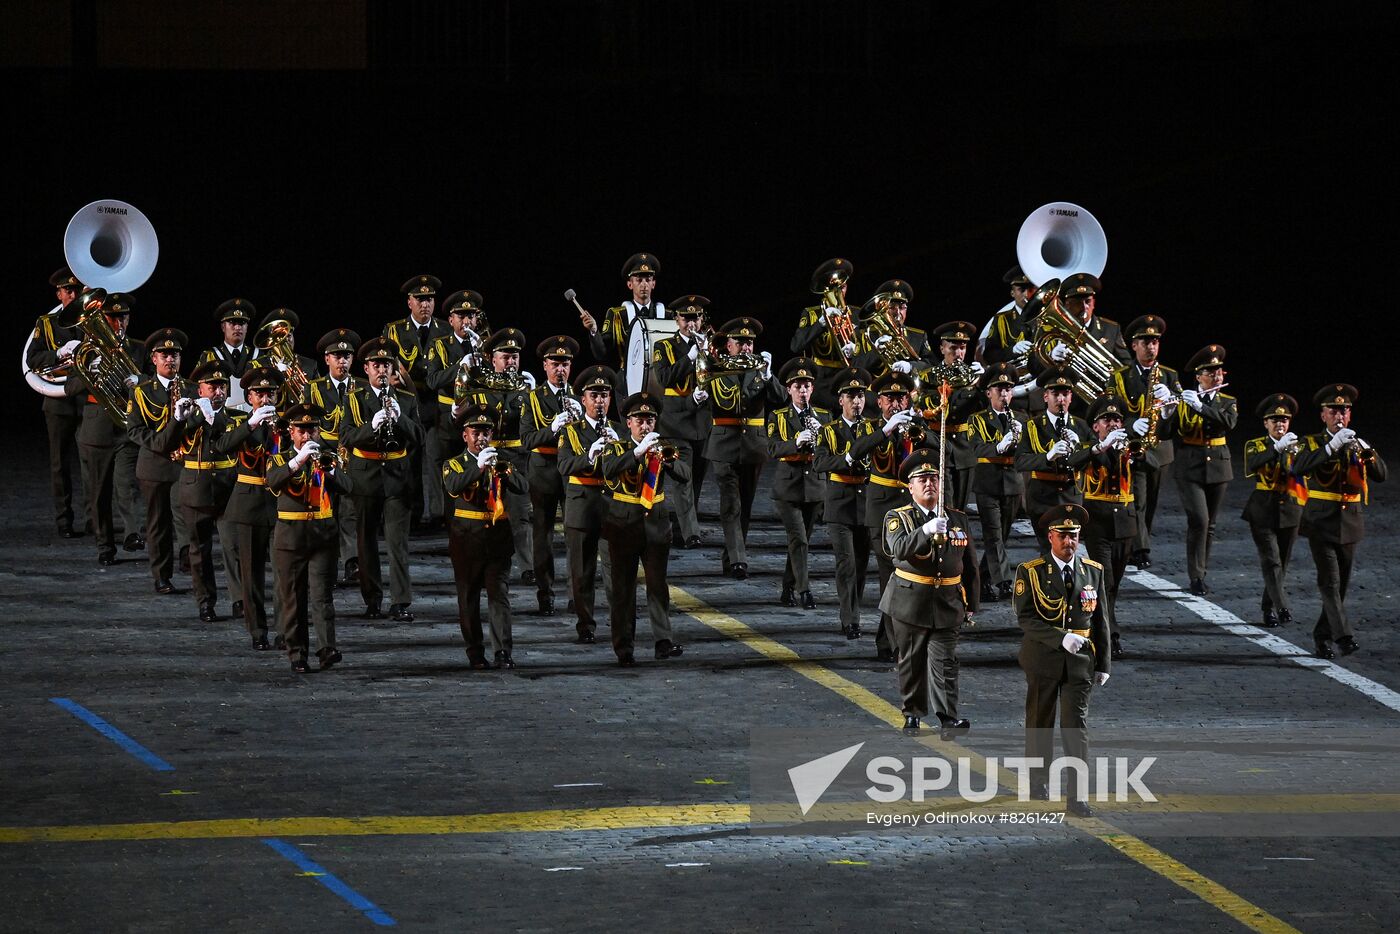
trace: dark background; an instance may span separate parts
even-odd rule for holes
[[[1391,58],[1395,24],[1341,8],[1281,15],[1268,4],[1181,3],[1165,11],[1131,12],[1075,2],[948,11],[908,2],[651,3],[628,0],[437,4],[364,0],[253,2],[198,11],[165,1],[77,2],[21,3],[5,45],[3,108],[14,162],[3,261],[14,345],[53,300],[46,277],[62,263],[61,238],[70,215],[95,198],[122,198],[145,211],[161,236],[160,265],[137,295],[134,335],[178,325],[199,350],[217,340],[214,307],[233,295],[299,312],[302,349],[334,325],[370,334],[405,311],[399,283],[420,272],[484,293],[492,324],[522,327],[532,344],[552,333],[582,334],[564,288],[597,313],[625,296],[618,267],[642,249],[660,256],[659,298],[707,294],[717,318],[754,314],[769,326],[761,345],[782,361],[815,265],[837,254],[855,263],[854,299],[896,275],[912,282],[911,324],[966,318],[980,326],[1007,298],[1002,281],[1021,221],[1042,202],[1072,200],[1098,216],[1110,242],[1099,313],[1123,323],[1150,311],[1169,321],[1164,358],[1175,367],[1211,340],[1229,348],[1229,379],[1251,432],[1254,402],[1275,390],[1304,400],[1303,429],[1319,424],[1309,398],[1323,381],[1348,380],[1362,389],[1355,426],[1374,441],[1392,414],[1391,271],[1395,255]],[[20,415],[21,430],[42,431],[37,398]]]

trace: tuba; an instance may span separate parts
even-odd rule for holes
[[[1107,242],[1102,226],[1088,211],[1078,205],[1066,202],[1053,202],[1039,207],[1026,218],[1019,231],[1016,243],[1017,258],[1023,272],[1034,283],[1043,284],[1052,279],[1062,279],[1076,273],[1086,272],[1098,277],[1106,266]]]
[[[1063,367],[1069,375],[1075,393],[1085,399],[1093,399],[1104,393],[1121,365],[1116,357],[1088,332],[1084,325],[1065,309],[1058,292],[1045,306],[1037,321],[1033,348],[1031,352],[1046,367]],[[1061,365],[1053,361],[1051,352],[1056,343],[1063,343],[1070,348],[1070,357]]]
[[[92,288],[85,291],[60,314],[59,323],[65,327],[77,327],[83,331],[83,336],[72,357],[72,366],[85,375],[91,394],[102,405],[108,416],[117,426],[124,429],[128,426],[127,407],[128,386],[131,378],[140,376],[140,369],[130,355],[124,342],[111,325],[103,310],[107,294],[102,288]]]
[[[254,344],[267,355],[270,364],[283,370],[285,379],[279,391],[279,408],[293,404],[301,398],[309,382],[308,376],[301,368],[299,359],[293,348],[292,341],[293,325],[285,319],[278,318],[267,322],[259,328],[254,337]]]

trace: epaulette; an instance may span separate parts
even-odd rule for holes
[[[1254,450],[1263,451],[1265,448],[1267,438],[1261,437],[1247,440],[1243,449],[1247,452]]]
[[[1020,566],[1027,569],[1033,569],[1045,563],[1044,557],[1038,557],[1030,561],[1024,563]]]
[[[1095,568],[1101,571],[1104,569],[1102,564],[1092,559],[1086,557],[1081,559],[1084,564]]]
[[[1094,317],[1105,325],[1111,325],[1122,328],[1117,321],[1106,317],[1100,316],[1096,314]]]
[[[831,411],[821,407],[812,406],[812,411],[827,415],[831,415]]]

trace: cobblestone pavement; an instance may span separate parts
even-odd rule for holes
[[[704,549],[672,553],[673,585],[820,668],[778,661],[682,612],[674,616],[683,658],[618,670],[608,645],[574,646],[570,616],[536,617],[532,588],[514,585],[516,671],[467,671],[443,537],[414,538],[415,624],[360,621],[358,593],[336,591],[343,664],[325,675],[295,676],[280,655],[249,650],[241,621],[199,624],[192,596],[155,597],[142,555],[99,570],[90,538],[66,542],[51,536],[40,460],[16,464],[0,498],[8,531],[0,587],[7,625],[1,657],[0,884],[9,904],[0,930],[347,930],[389,923],[421,929],[609,930],[625,926],[683,930],[1006,929],[1387,930],[1397,906],[1400,851],[1388,837],[1159,837],[1142,841],[1165,859],[1131,854],[1080,828],[1047,834],[755,834],[735,815],[749,803],[749,730],[879,728],[880,720],[850,699],[860,689],[897,706],[893,666],[874,662],[873,638],[848,643],[837,630],[830,545],[819,530],[813,560],[817,612],[776,606],[785,547],[767,502],[759,501],[748,582],[718,578],[718,526],[707,516]],[[1237,481],[1211,564],[1213,621],[1190,607],[1184,594],[1126,582],[1120,612],[1129,654],[1093,701],[1092,725],[1116,730],[1187,729],[1207,738],[1237,728],[1279,731],[1336,723],[1351,731],[1397,726],[1400,712],[1355,685],[1400,689],[1394,616],[1397,533],[1392,491],[1376,485],[1350,602],[1363,651],[1337,663],[1356,683],[1337,681],[1231,629],[1227,613],[1254,623],[1260,590],[1252,543],[1238,513],[1247,489]],[[1020,634],[1005,604],[989,604],[961,642],[963,714],[978,728],[1021,724],[1024,680],[1015,660]],[[1183,587],[1184,523],[1173,490],[1165,490],[1151,573]],[[1318,606],[1306,544],[1300,543],[1289,579],[1299,622],[1273,633],[1306,650]],[[159,771],[50,699],[69,698],[167,765]],[[91,841],[21,841],[15,828],[93,826]],[[838,677],[846,694],[812,680],[813,669]],[[1033,539],[1017,538],[1013,559],[1032,557]],[[352,822],[356,818],[399,818],[392,827]]]

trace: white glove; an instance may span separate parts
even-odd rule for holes
[[[493,446],[487,446],[480,451],[476,456],[477,467],[482,469],[496,464],[498,456],[497,449]]]
[[[1047,459],[1051,461],[1062,459],[1068,455],[1070,448],[1064,441],[1056,441],[1047,452]]]
[[[125,378],[124,383],[129,387],[135,387],[140,382],[140,378],[135,374],[130,374]]]
[[[649,432],[634,448],[634,455],[639,458],[645,455],[652,447],[656,446],[660,439],[659,433],[653,432]]]
[[[1126,441],[1128,436],[1126,430],[1120,428],[1112,431],[1103,439],[1097,443],[1097,447],[1101,451],[1107,450],[1115,445]]]
[[[697,358],[699,350],[699,341],[692,342],[687,354],[688,358],[693,361]]]
[[[1012,353],[1019,356],[1027,353],[1032,349],[1033,343],[1029,340],[1023,339],[1016,342],[1012,347]]]
[[[1150,428],[1149,419],[1143,417],[1135,420],[1132,427],[1133,433],[1139,436],[1145,436]]]
[[[896,360],[890,367],[893,372],[897,372],[903,374],[909,374],[913,368],[912,362],[904,360]]]
[[[387,408],[382,408],[376,412],[372,418],[371,423],[372,428],[379,429],[384,422],[389,417]],[[456,413],[455,406],[454,408],[454,416]]]
[[[1017,438],[1015,432],[1007,432],[997,444],[996,449],[998,453],[1004,454],[1017,444]]]
[[[194,401],[204,416],[206,422],[212,424],[214,417],[214,411],[212,401],[207,398],[201,397]]]
[[[87,368],[90,373],[97,374],[100,370],[102,359],[100,355],[94,355],[89,359]]]
[[[174,409],[174,417],[176,421],[182,422],[186,421],[190,414],[195,408],[195,404],[194,400],[188,397],[182,397],[176,403]]]
[[[856,345],[852,342],[848,342],[843,344],[841,349],[843,354],[848,358],[855,355],[858,349]]]
[[[1171,391],[1165,384],[1160,382],[1154,385],[1153,394],[1155,400],[1161,402],[1168,402],[1171,398]]]
[[[595,463],[603,450],[609,442],[607,438],[600,437],[593,442],[588,451],[588,456],[590,463]]]
[[[319,456],[320,452],[319,442],[309,441],[288,464],[294,470],[298,470],[310,460]]]
[[[875,342],[875,346],[878,348],[882,348],[888,343],[892,342],[893,338],[891,335],[881,335]]]
[[[528,371],[521,371],[521,376],[529,390],[533,391],[537,385],[535,377]]]
[[[269,404],[258,407],[249,417],[248,422],[251,426],[256,426],[260,424],[264,421],[275,416],[276,410],[275,406]]]
[[[842,315],[842,310],[833,306],[826,306],[822,310],[824,315],[823,319],[829,327],[833,318]]]
[[[772,353],[763,350],[760,355],[764,363],[763,369],[765,376],[771,376]]]
[[[1027,385],[1017,385],[1012,388],[1012,397],[1013,399],[1026,397],[1032,388],[1034,388],[1034,383]]]
[[[797,434],[794,440],[797,445],[808,445],[814,442],[815,436],[812,431],[805,429]]]
[[[1356,437],[1356,433],[1350,428],[1340,428],[1326,446],[1329,453],[1334,453],[1340,450],[1344,447]]]
[[[1181,400],[1193,409],[1199,412],[1203,406],[1198,390],[1182,390],[1181,396]]]
[[[562,411],[555,416],[551,422],[550,427],[551,432],[556,433],[560,432],[565,425],[571,420],[568,412]]]
[[[1094,686],[1102,686],[1107,683],[1110,677],[1109,672],[1096,672],[1094,676]]]
[[[854,466],[854,461],[851,453],[847,452],[844,456],[846,462],[848,466]]]
[[[71,356],[79,345],[80,341],[76,339],[68,341],[58,348],[57,352],[60,358],[66,358]]]
[[[1072,430],[1066,430],[1064,433],[1064,440],[1071,446],[1076,446],[1080,443],[1080,439],[1076,432]]]
[[[967,365],[971,371],[975,376],[980,378],[983,375],[985,368],[982,363],[975,361]]]
[[[884,425],[882,429],[884,434],[888,436],[892,435],[897,429],[911,421],[913,417],[913,413],[909,410],[901,410],[890,417]]]
[[[696,388],[692,394],[692,399],[697,405],[705,403],[709,397],[708,391],[702,388]]]
[[[1274,446],[1276,452],[1282,453],[1293,444],[1297,442],[1297,438],[1296,434],[1290,431],[1275,441]]]
[[[949,525],[947,517],[934,517],[925,522],[921,527],[922,531],[926,534],[931,536],[940,534],[947,535]]]
[[[1051,358],[1054,363],[1062,363],[1071,357],[1071,351],[1069,347],[1062,342],[1057,342],[1051,350]]]
[[[1077,654],[1088,640],[1086,638],[1071,632],[1067,632],[1062,640],[1062,645],[1064,649],[1072,654]]]
[[[280,361],[275,362],[275,367],[280,371],[284,373],[288,372],[289,368],[287,363]]]

